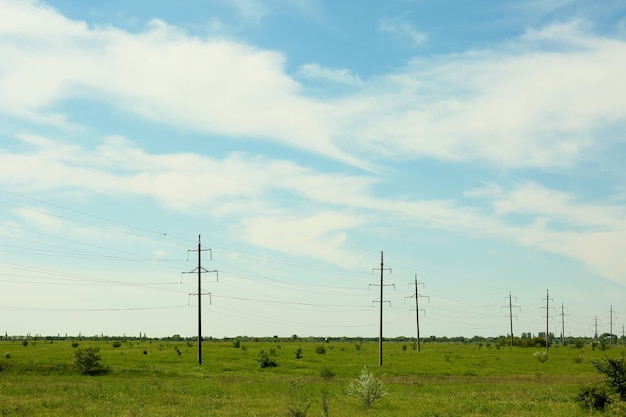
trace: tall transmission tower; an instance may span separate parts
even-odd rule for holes
[[[546,306],[540,308],[545,308],[546,310],[546,325],[545,340],[546,352],[548,352],[549,344],[549,316],[550,318],[549,311],[550,307],[549,306],[550,299],[549,295],[549,291],[547,288],[546,293],[546,299],[545,297],[546,302]]]
[[[421,351],[420,338],[419,314],[420,311],[426,311],[419,308],[419,298],[428,298],[429,302],[431,297],[420,295],[418,289],[420,285],[424,286],[424,284],[420,282],[418,285],[417,274],[415,274],[415,280],[414,284],[415,292],[414,294],[410,296],[404,298],[415,298],[416,321],[417,335],[417,349],[419,353]]]
[[[189,294],[198,296],[198,364],[202,365],[202,325],[201,302],[202,295],[210,295],[210,293],[202,293],[201,280],[201,275],[204,273],[216,273],[216,280],[218,281],[218,270],[208,270],[202,267],[201,258],[201,253],[207,251],[211,254],[210,260],[212,257],[212,253],[211,249],[202,249],[201,244],[201,235],[198,235],[198,247],[194,250],[188,250],[188,252],[197,252],[198,256],[198,266],[191,271],[187,272],[183,272],[183,274],[188,274],[197,273],[198,287],[196,294]]]
[[[373,271],[378,270],[380,271],[380,284],[370,284],[369,286],[380,286],[380,299],[374,301],[380,303],[380,310],[379,333],[379,366],[383,366],[383,303],[388,301],[384,300],[383,291],[384,286],[396,286],[393,284],[384,284],[383,275],[384,271],[387,270],[391,272],[391,268],[384,268],[384,264],[383,251],[381,251],[381,255],[380,268],[373,268]]]
[[[505,316],[510,318],[510,339],[511,347],[513,347],[514,338],[513,327],[513,317],[518,318],[516,317],[518,316],[513,316],[512,312],[513,308],[521,309],[522,308],[518,306],[514,306],[512,303],[512,299],[515,298],[517,302],[517,298],[511,295],[511,292],[509,292],[509,296],[507,297],[509,302],[508,301],[509,316]],[[507,307],[506,305],[502,308]]]

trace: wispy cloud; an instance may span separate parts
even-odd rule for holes
[[[426,41],[427,37],[425,33],[418,31],[410,22],[409,23],[403,15],[402,17],[388,18],[381,19],[379,22],[378,30],[384,32],[389,32],[408,37],[415,45],[419,45]]]
[[[325,80],[340,84],[351,85],[357,86],[363,84],[360,78],[347,69],[336,69],[324,68],[317,64],[308,64],[301,66],[298,70],[297,75],[303,78]]]
[[[110,138],[91,151],[81,146],[65,145],[40,137],[26,137],[34,148],[30,152],[0,153],[4,185],[19,184],[22,189],[89,195],[97,194],[117,198],[132,196],[150,197],[169,210],[189,214],[205,212],[229,227],[239,238],[254,246],[343,265],[358,265],[364,261],[358,252],[351,250],[353,235],[361,229],[375,227],[382,218],[405,230],[427,228],[506,241],[576,259],[595,273],[623,283],[626,275],[626,259],[622,256],[626,239],[626,209],[611,202],[588,202],[571,193],[529,182],[507,189],[496,183],[481,189],[467,190],[467,199],[438,199],[382,198],[373,191],[382,182],[379,178],[320,172],[289,161],[234,154],[218,159],[183,153],[151,154],[124,138]],[[21,211],[23,218],[40,227],[51,227],[34,213]]]

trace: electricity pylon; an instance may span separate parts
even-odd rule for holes
[[[384,286],[396,286],[393,284],[384,284],[383,277],[383,273],[386,269],[391,272],[391,268],[384,268],[383,251],[381,251],[381,255],[380,268],[373,268],[373,270],[380,270],[380,284],[370,284],[369,286],[380,286],[380,299],[374,302],[380,302],[380,311],[379,334],[379,366],[383,366],[383,303],[388,301],[384,300],[383,294],[383,290]]]
[[[189,294],[198,296],[198,364],[201,365],[202,363],[202,325],[201,302],[202,295],[210,295],[210,293],[202,293],[201,284],[201,277],[202,273],[216,273],[216,281],[218,281],[218,270],[208,270],[202,267],[201,262],[201,253],[204,251],[209,251],[212,260],[212,253],[211,249],[201,249],[201,235],[198,235],[198,248],[195,250],[188,250],[188,252],[198,252],[198,266],[191,271],[187,272],[183,272],[183,274],[197,273],[198,283],[198,289],[196,294]]]
[[[415,274],[415,283],[414,281],[415,293],[410,296],[404,298],[415,298],[416,314],[417,341],[417,349],[419,353],[421,351],[420,338],[419,313],[421,311],[426,311],[419,308],[419,298],[428,298],[430,302],[430,297],[426,296],[420,295],[418,289],[418,285],[417,274]],[[419,284],[424,285],[421,281]]]

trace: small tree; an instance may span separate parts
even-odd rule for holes
[[[98,355],[99,349],[98,347],[88,347],[84,348],[79,348],[74,351],[74,365],[78,370],[82,374],[89,374],[94,372],[100,368],[100,362],[101,358],[99,354]]]
[[[261,367],[261,368],[276,367],[278,366],[277,362],[272,358],[271,358],[269,354],[262,350],[261,350],[257,359]]]
[[[348,395],[357,399],[364,407],[368,408],[377,400],[387,395],[387,393],[383,383],[377,379],[374,375],[368,372],[366,367],[364,367],[359,377],[356,378],[348,387],[347,391]]]

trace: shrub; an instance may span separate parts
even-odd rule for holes
[[[593,361],[592,362],[597,371],[606,376],[608,380],[607,383],[616,394],[618,394],[622,401],[626,401],[626,361],[623,353],[620,359],[609,358],[607,357],[601,360]]]
[[[298,348],[295,353],[296,360],[297,359],[301,359],[303,356],[303,352],[301,347],[298,347]]]
[[[261,368],[276,367],[277,367],[277,365],[276,361],[272,358],[271,359],[269,354],[262,350],[261,350],[257,359],[261,367]]]
[[[316,347],[316,353],[319,354],[324,354],[326,353],[326,349],[325,346],[320,345]]]
[[[287,412],[287,416],[292,417],[306,417],[309,409],[311,405],[311,402],[308,398],[304,389],[305,387],[304,382],[297,380],[289,382],[289,387],[288,391],[289,395],[289,402]]]
[[[23,346],[27,346],[29,342],[27,341],[29,340],[23,340],[22,343]]]
[[[97,347],[89,347],[85,348],[79,348],[74,351],[74,366],[78,369],[81,374],[89,374],[94,372],[100,369],[100,362],[101,358],[98,353],[100,349]]]
[[[387,393],[383,383],[377,379],[374,375],[368,372],[366,366],[362,371],[359,377],[358,377],[348,386],[347,393],[350,396],[358,400],[362,406],[368,408],[377,400],[384,397]]]
[[[239,340],[238,338],[233,341],[233,347],[237,349],[240,348],[241,344],[240,338]]]
[[[4,356],[5,356],[6,359],[10,359],[11,357],[11,356],[10,352],[6,352]]]
[[[626,366],[624,353],[620,359],[606,358],[591,362],[597,371],[606,377],[605,382],[586,385],[582,387],[576,397],[576,401],[584,408],[588,409],[603,410],[608,406],[618,415],[626,408]]]
[[[548,360],[549,356],[548,352],[544,351],[538,351],[534,353],[535,358],[539,361],[539,362],[544,363]]]
[[[79,343],[77,342],[72,342],[71,345],[72,348],[77,348],[79,345]]]
[[[606,388],[605,384],[589,384],[581,387],[576,397],[576,401],[582,408],[603,411],[610,400]]]
[[[122,346],[122,343],[118,341],[116,341],[112,343],[112,347],[114,348],[118,348]]]
[[[323,379],[328,380],[332,379],[335,375],[335,373],[329,368],[325,366],[320,369],[319,374]]]

